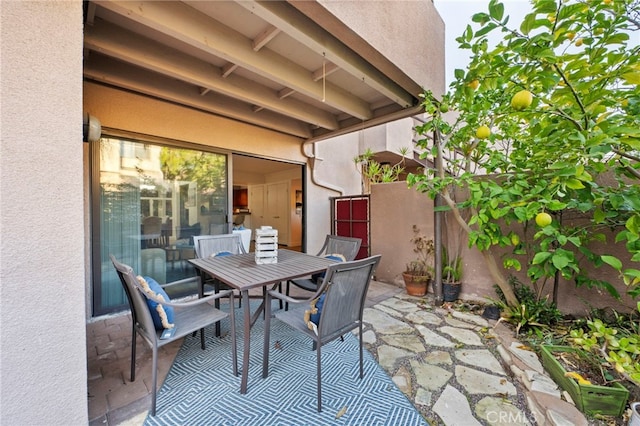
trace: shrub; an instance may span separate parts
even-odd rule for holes
[[[523,331],[540,335],[543,329],[553,325],[562,319],[562,314],[557,308],[556,304],[548,300],[548,298],[539,298],[531,288],[521,283],[514,277],[509,277],[509,283],[520,303],[515,306],[508,305],[504,296],[500,288],[496,286],[495,289],[500,299],[492,301],[502,310],[501,319],[516,326],[516,335]]]

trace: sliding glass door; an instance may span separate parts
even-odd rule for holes
[[[125,294],[109,258],[111,254],[124,263],[132,266],[137,273],[152,277],[161,283],[194,276],[195,272],[187,261],[194,256],[193,235],[229,233],[228,172],[227,155],[151,144],[145,142],[115,138],[102,138],[99,144],[99,152],[92,153],[92,225],[93,314],[98,315],[128,308]]]

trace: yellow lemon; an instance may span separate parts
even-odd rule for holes
[[[526,90],[521,90],[515,94],[512,98],[511,103],[511,107],[517,110],[523,110],[527,108],[531,105],[532,101],[532,93]]]
[[[545,227],[551,224],[552,222],[552,218],[549,214],[545,212],[541,212],[536,215],[535,220],[536,224],[541,227]]]
[[[445,113],[449,111],[449,108],[447,104],[442,103],[439,108],[442,113]]]
[[[488,126],[482,125],[484,126],[480,126],[476,131],[476,137],[479,139],[485,139],[489,137],[491,133],[491,132]]]
[[[468,86],[474,90],[476,90],[479,86],[479,81],[476,79],[475,79],[468,83]]]
[[[567,32],[566,34],[567,38],[571,41],[574,39],[575,35],[575,33],[573,32]]]
[[[612,0],[603,0],[603,3],[606,5],[608,5],[612,3]]]
[[[576,47],[580,47],[583,43],[583,39],[582,38],[578,38],[577,40],[576,38],[575,45]]]

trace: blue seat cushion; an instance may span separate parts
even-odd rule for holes
[[[218,252],[211,255],[210,257],[224,256],[228,256],[233,255],[233,253],[226,251],[220,251],[222,252]]]
[[[149,298],[146,298],[147,304],[153,320],[155,328],[158,330],[168,329],[174,327],[174,310],[172,306],[163,305]],[[146,276],[137,278],[146,293],[162,299],[165,301],[170,302],[170,298],[158,282],[150,277]]]

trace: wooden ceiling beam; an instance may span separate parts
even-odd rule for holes
[[[242,0],[237,3],[281,30],[288,35],[333,63],[356,78],[384,95],[402,107],[408,107],[413,105],[415,99],[412,95],[347,47],[336,38],[285,2],[279,1],[268,1]]]
[[[110,24],[103,22],[86,29],[84,39],[86,47],[115,58],[189,83],[196,86],[209,89],[222,94],[239,99],[250,104],[255,104],[287,116],[328,129],[334,130],[338,128],[338,122],[332,114],[292,98],[280,99],[277,92],[248,79],[232,74],[226,78],[222,78],[222,70],[202,61]]]
[[[313,81],[318,81],[340,69],[338,66],[330,62],[328,62],[322,67],[318,69],[312,73],[312,77]]]
[[[187,5],[180,2],[115,1],[96,0],[95,3],[109,11],[134,22],[145,26],[189,45],[202,51],[238,65],[245,69],[276,82],[314,99],[323,101],[329,106],[361,119],[367,119],[373,116],[367,102],[355,96],[348,91],[328,83],[324,85],[312,81],[309,77],[309,70],[269,49],[253,50],[252,41],[243,35]],[[321,128],[326,126],[320,123]]]
[[[226,96],[212,93],[202,97],[199,91],[185,83],[157,74],[151,74],[140,68],[100,55],[95,54],[84,66],[84,78],[91,80],[172,102],[233,119],[305,139],[313,136],[310,126],[298,120],[272,112],[264,109],[260,114],[255,114],[251,105]]]
[[[280,31],[279,29],[273,26],[270,26],[262,32],[253,40],[252,45],[254,51],[258,51],[272,40]]]

